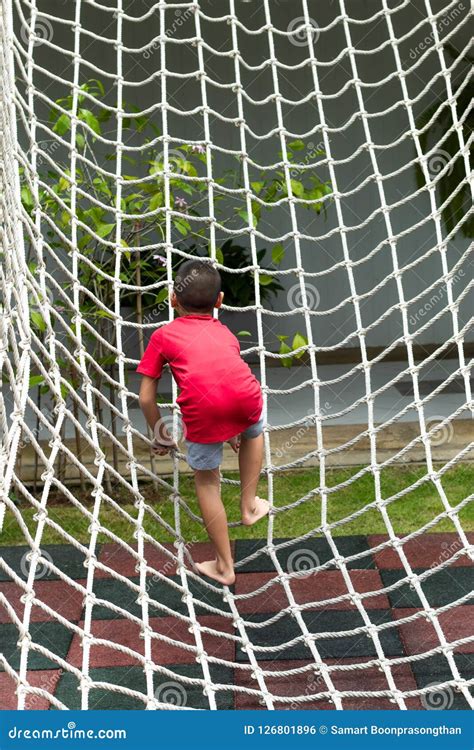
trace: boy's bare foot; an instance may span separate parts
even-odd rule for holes
[[[251,526],[269,513],[270,503],[266,500],[256,496],[253,506],[242,511],[242,523],[247,526]]]
[[[217,560],[207,561],[199,563],[195,563],[197,569],[201,574],[213,579],[224,585],[232,585],[235,581],[235,573],[233,568],[225,569],[221,567]]]

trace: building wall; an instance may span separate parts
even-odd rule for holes
[[[422,221],[430,214],[427,193],[411,198],[417,187],[413,166],[405,166],[415,155],[412,137],[408,136],[409,122],[400,83],[396,77],[381,85],[377,84],[397,68],[385,21],[382,15],[369,24],[349,23],[355,61],[379,171],[384,175],[401,169],[400,174],[382,181],[388,206],[405,199],[403,205],[390,211],[398,261],[402,269],[437,245],[434,220]],[[364,222],[362,229],[346,231],[348,253],[354,264],[354,278],[357,295],[364,295],[383,283],[394,269],[389,243],[372,257],[371,252],[388,237],[382,212],[368,219],[380,206],[380,197],[374,179],[359,187],[374,172],[368,149],[363,149],[356,159],[335,167],[338,191],[351,193],[341,199],[342,222],[349,228]],[[322,312],[337,306],[350,296],[347,268],[329,269],[344,260],[341,231],[320,239],[338,226],[335,202],[329,202],[326,218],[298,207],[297,212],[298,230],[312,238],[301,241],[302,264],[306,272],[328,272],[306,280],[310,305]],[[309,55],[304,40],[295,44],[275,33],[275,56],[289,67],[277,72],[281,95],[296,101],[294,105],[283,104],[284,126],[296,135],[321,124],[315,98],[302,104],[298,102],[314,89],[310,66],[299,69],[295,67]],[[346,54],[331,63],[347,46],[342,21],[326,30],[340,11],[339,3],[308,1],[315,29],[314,40],[321,90],[326,97],[337,93],[353,78],[351,58]],[[82,2],[81,81],[101,76],[107,90],[106,101],[113,103],[117,92],[112,80],[118,69],[115,46],[93,38],[93,34],[114,40],[118,21],[111,14]],[[426,91],[413,108],[416,117],[427,107],[447,98],[443,76],[433,79],[440,69],[429,23],[425,23],[399,46],[404,69],[422,61],[407,77],[408,94],[413,98]],[[162,100],[159,78],[142,87],[132,85],[155,73],[160,66],[160,51],[157,45],[144,52],[123,53],[124,100],[142,110]],[[184,74],[197,68],[196,46],[175,42],[195,35],[195,16],[171,9],[166,12],[166,69]],[[206,74],[218,84],[234,82],[234,61],[214,51],[231,49],[231,25],[201,19],[201,34],[212,50],[203,49]],[[313,317],[313,338],[319,346],[357,346],[354,306],[350,300],[330,314]],[[71,59],[44,42],[33,49],[36,63],[58,74],[60,81],[52,81],[38,70],[34,84],[52,99],[65,95],[72,75]],[[443,273],[438,250],[403,275],[404,295],[409,300],[428,288]],[[391,279],[360,302],[362,325],[366,328],[399,300],[395,279]],[[326,124],[338,130],[360,109],[354,85],[348,85],[343,94],[324,100]],[[348,159],[366,140],[362,119],[359,115],[342,131],[329,134],[332,159]],[[190,110],[202,103],[200,84],[196,78],[175,79],[167,78],[167,100],[173,108]],[[456,31],[450,42],[460,51],[468,41],[468,28],[464,21],[469,5],[463,0],[442,14],[437,24],[442,38]],[[447,304],[446,285],[439,285],[408,310],[413,332],[428,323]],[[139,24],[124,20],[123,41],[126,46],[141,47],[160,33],[158,11]],[[260,107],[245,102],[245,117],[250,130],[262,137],[278,125],[274,100]],[[241,66],[242,82],[249,97],[260,101],[275,91],[271,68],[256,72]],[[248,34],[238,28],[239,49],[248,66],[258,65],[270,56],[267,36]],[[416,0],[392,15],[396,38],[406,36],[426,15],[425,0]],[[168,130],[174,138],[199,139],[204,137],[202,114],[185,117],[169,111]],[[368,345],[386,345],[402,335],[400,310],[395,310],[367,334]],[[300,314],[285,318],[264,317],[267,347],[277,348],[276,335],[304,331],[304,320]],[[239,128],[232,122],[224,122],[210,112],[211,138],[215,144],[229,149],[240,149]],[[208,107],[228,118],[237,118],[236,94],[207,82]],[[260,140],[248,134],[247,150],[251,158],[262,164],[275,162],[280,145],[277,135]],[[301,3],[285,0],[270,2],[273,27],[286,30],[295,18],[303,18]],[[272,211],[257,228],[273,239],[293,230],[287,206]],[[416,337],[415,343],[442,343],[453,335],[452,315],[448,312]],[[248,27],[256,30],[265,23],[263,2],[236,0],[237,17]],[[356,0],[347,3],[347,13],[354,19],[366,19],[381,11],[381,0]],[[49,20],[51,43],[69,51],[73,49],[71,25]],[[288,310],[294,304],[296,275],[281,277],[286,290],[272,304],[276,310]],[[39,7],[59,19],[73,19],[75,3],[44,0]],[[470,242],[460,233],[447,244],[447,266],[454,267]],[[472,276],[472,265],[466,261],[454,278],[454,297],[460,294]],[[214,18],[229,12],[227,1],[202,0],[201,10]],[[132,0],[125,4],[128,15],[142,16],[152,3]],[[294,241],[290,238],[284,242],[286,254],[282,269],[296,266]],[[214,169],[215,176],[237,163],[235,159],[216,154]],[[251,319],[226,315],[235,329],[253,326]],[[322,147],[321,130],[305,139],[310,151]],[[461,304],[459,313],[461,325],[467,320],[472,299]],[[163,130],[163,112],[158,106],[152,119]],[[140,135],[128,136],[126,149],[140,144]],[[454,81],[461,82],[466,68],[459,64]],[[271,249],[273,241],[258,239],[257,247]],[[47,109],[38,98],[37,113],[45,118]],[[435,14],[446,4],[437,0],[430,4]],[[316,170],[323,180],[329,177],[326,166]],[[115,137],[115,122],[106,127],[111,138]],[[259,170],[252,169],[251,179],[259,179]],[[382,45],[380,52],[363,54]],[[87,61],[99,68],[88,70]],[[390,2],[392,9],[403,4]]]

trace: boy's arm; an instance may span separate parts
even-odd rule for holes
[[[154,434],[154,438],[152,446],[152,451],[159,455],[164,455],[173,449],[177,448],[162,419],[161,413],[156,401],[158,380],[146,375],[142,377],[139,394],[139,404],[147,422]]]

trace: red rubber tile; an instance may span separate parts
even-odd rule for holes
[[[311,662],[299,661],[266,662],[260,661],[259,665],[264,669],[273,670],[276,674],[265,678],[267,689],[275,696],[301,697],[327,692],[327,683],[321,676],[309,671],[295,675],[278,677],[278,672],[303,667]],[[376,691],[389,689],[385,675],[375,665],[366,669],[347,671],[336,670],[331,672],[331,678],[335,688],[341,691]],[[386,710],[398,708],[396,704],[391,703],[389,698],[367,698],[349,697],[342,700],[344,709],[359,710],[369,709]],[[395,665],[391,672],[398,689],[406,691],[418,688],[409,664]],[[326,699],[301,702],[281,703],[276,699],[274,708],[287,710],[304,709],[330,710],[335,708],[334,704]],[[243,693],[236,693],[235,704],[236,709],[263,709],[264,705],[260,703],[258,697]],[[251,677],[251,671],[235,670],[235,684],[244,687],[258,689],[258,682]],[[330,659],[325,661],[328,665],[361,663],[360,659],[344,659],[338,660]],[[407,707],[414,709],[421,708],[420,700],[416,697],[406,699]]]
[[[137,559],[120,545],[113,543],[107,543],[102,545],[101,551],[98,558],[99,562],[110,568],[115,572],[125,577],[130,578],[139,575],[138,564]],[[171,558],[164,552],[149,544],[145,544],[145,557],[147,564],[166,575],[175,575],[175,566]],[[105,571],[96,568],[95,576],[101,578],[111,576]],[[176,550],[171,543],[162,545],[175,555]],[[137,548],[136,544],[132,546],[136,553]]]
[[[297,604],[302,604],[321,601],[347,594],[347,586],[341,571],[324,571],[291,581],[291,589]],[[239,611],[243,613],[275,612],[290,606],[282,584],[276,581],[274,584],[261,593],[248,599],[239,600],[237,604]],[[350,577],[356,591],[360,593],[382,589],[383,585],[378,570],[350,570]],[[241,595],[251,593],[275,578],[273,573],[249,573],[237,575],[235,586],[235,595]],[[384,609],[389,607],[389,601],[385,594],[370,596],[363,600],[365,609]],[[336,609],[340,610],[355,609],[355,605],[350,600],[344,600],[340,602],[325,605],[323,609]]]
[[[433,566],[437,566],[446,561],[461,550],[463,546],[457,533],[434,533],[430,534],[424,534],[409,541],[402,546],[412,568],[429,568]],[[399,553],[392,547],[388,547],[374,554],[375,564],[380,569],[399,569],[403,568]],[[373,548],[389,540],[388,535],[370,535],[368,539],[369,545]],[[453,566],[466,566],[474,564],[467,555],[463,554],[452,563]],[[470,543],[474,543],[474,532],[466,534]]]
[[[432,623],[421,617],[413,621],[398,626],[407,655],[412,655],[426,652],[441,644]],[[474,605],[461,605],[440,614],[438,618],[446,639],[449,643],[463,638],[472,637],[472,625],[474,621]],[[394,608],[393,613],[394,619],[401,619],[423,610],[417,609]],[[457,648],[456,653],[474,653],[474,640]]]
[[[97,638],[101,638],[132,649],[142,655],[144,654],[144,640],[140,636],[140,629],[138,625],[126,619],[96,620],[92,622],[92,633]],[[196,654],[177,645],[167,643],[161,640],[152,639],[152,659],[158,665],[195,663]],[[188,631],[188,623],[169,617],[150,618],[150,626],[154,632],[168,637],[181,643],[195,646],[194,635]],[[106,645],[92,645],[90,652],[90,667],[127,666],[139,663],[133,656]],[[203,646],[206,652],[213,656],[228,660],[235,660],[235,645],[228,638],[202,633]],[[227,635],[233,633],[233,623],[225,618],[204,615],[196,618],[203,627],[209,627]],[[78,667],[82,666],[82,657],[83,653],[79,636],[74,634],[67,659],[68,663]],[[83,621],[78,625],[83,628]]]
[[[36,597],[63,617],[70,621],[76,621],[80,619],[83,607],[83,595],[73,587],[60,580],[37,580],[34,586]],[[13,582],[0,582],[0,592],[4,594],[19,617],[23,617],[24,605],[20,600],[25,591]],[[31,612],[31,620],[37,622],[44,622],[56,620],[51,616],[40,607],[33,605]],[[12,622],[5,608],[0,607],[0,624]],[[85,580],[77,582],[85,587]]]
[[[140,575],[137,566],[137,559],[120,545],[112,543],[102,544],[101,551],[98,560],[116,572],[128,578]],[[145,557],[147,564],[155,570],[166,576],[176,576],[176,565],[172,557],[161,550],[150,544],[145,544]],[[208,559],[212,559],[216,556],[210,543],[202,543],[187,544],[186,549],[194,561],[200,562]],[[161,545],[175,556],[177,551],[173,544],[168,543]],[[111,575],[105,571],[97,569],[95,576],[103,578]],[[190,564],[185,554],[185,564]],[[136,544],[132,547],[136,552]],[[233,542],[231,545],[233,551]]]
[[[54,693],[57,683],[62,673],[61,669],[55,670],[27,671],[27,681],[30,686],[41,688],[54,695]],[[3,671],[0,675],[0,705],[2,710],[17,710],[16,681]],[[50,708],[50,703],[48,699],[42,696],[32,694],[28,694],[26,698],[26,710],[46,710]]]

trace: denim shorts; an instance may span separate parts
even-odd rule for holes
[[[187,452],[187,460],[190,467],[196,470],[209,470],[217,468],[222,462],[224,442],[210,443],[206,444],[194,442],[186,440]],[[253,424],[241,433],[243,437],[249,439],[258,437],[263,431],[263,416],[261,416],[258,422]]]

